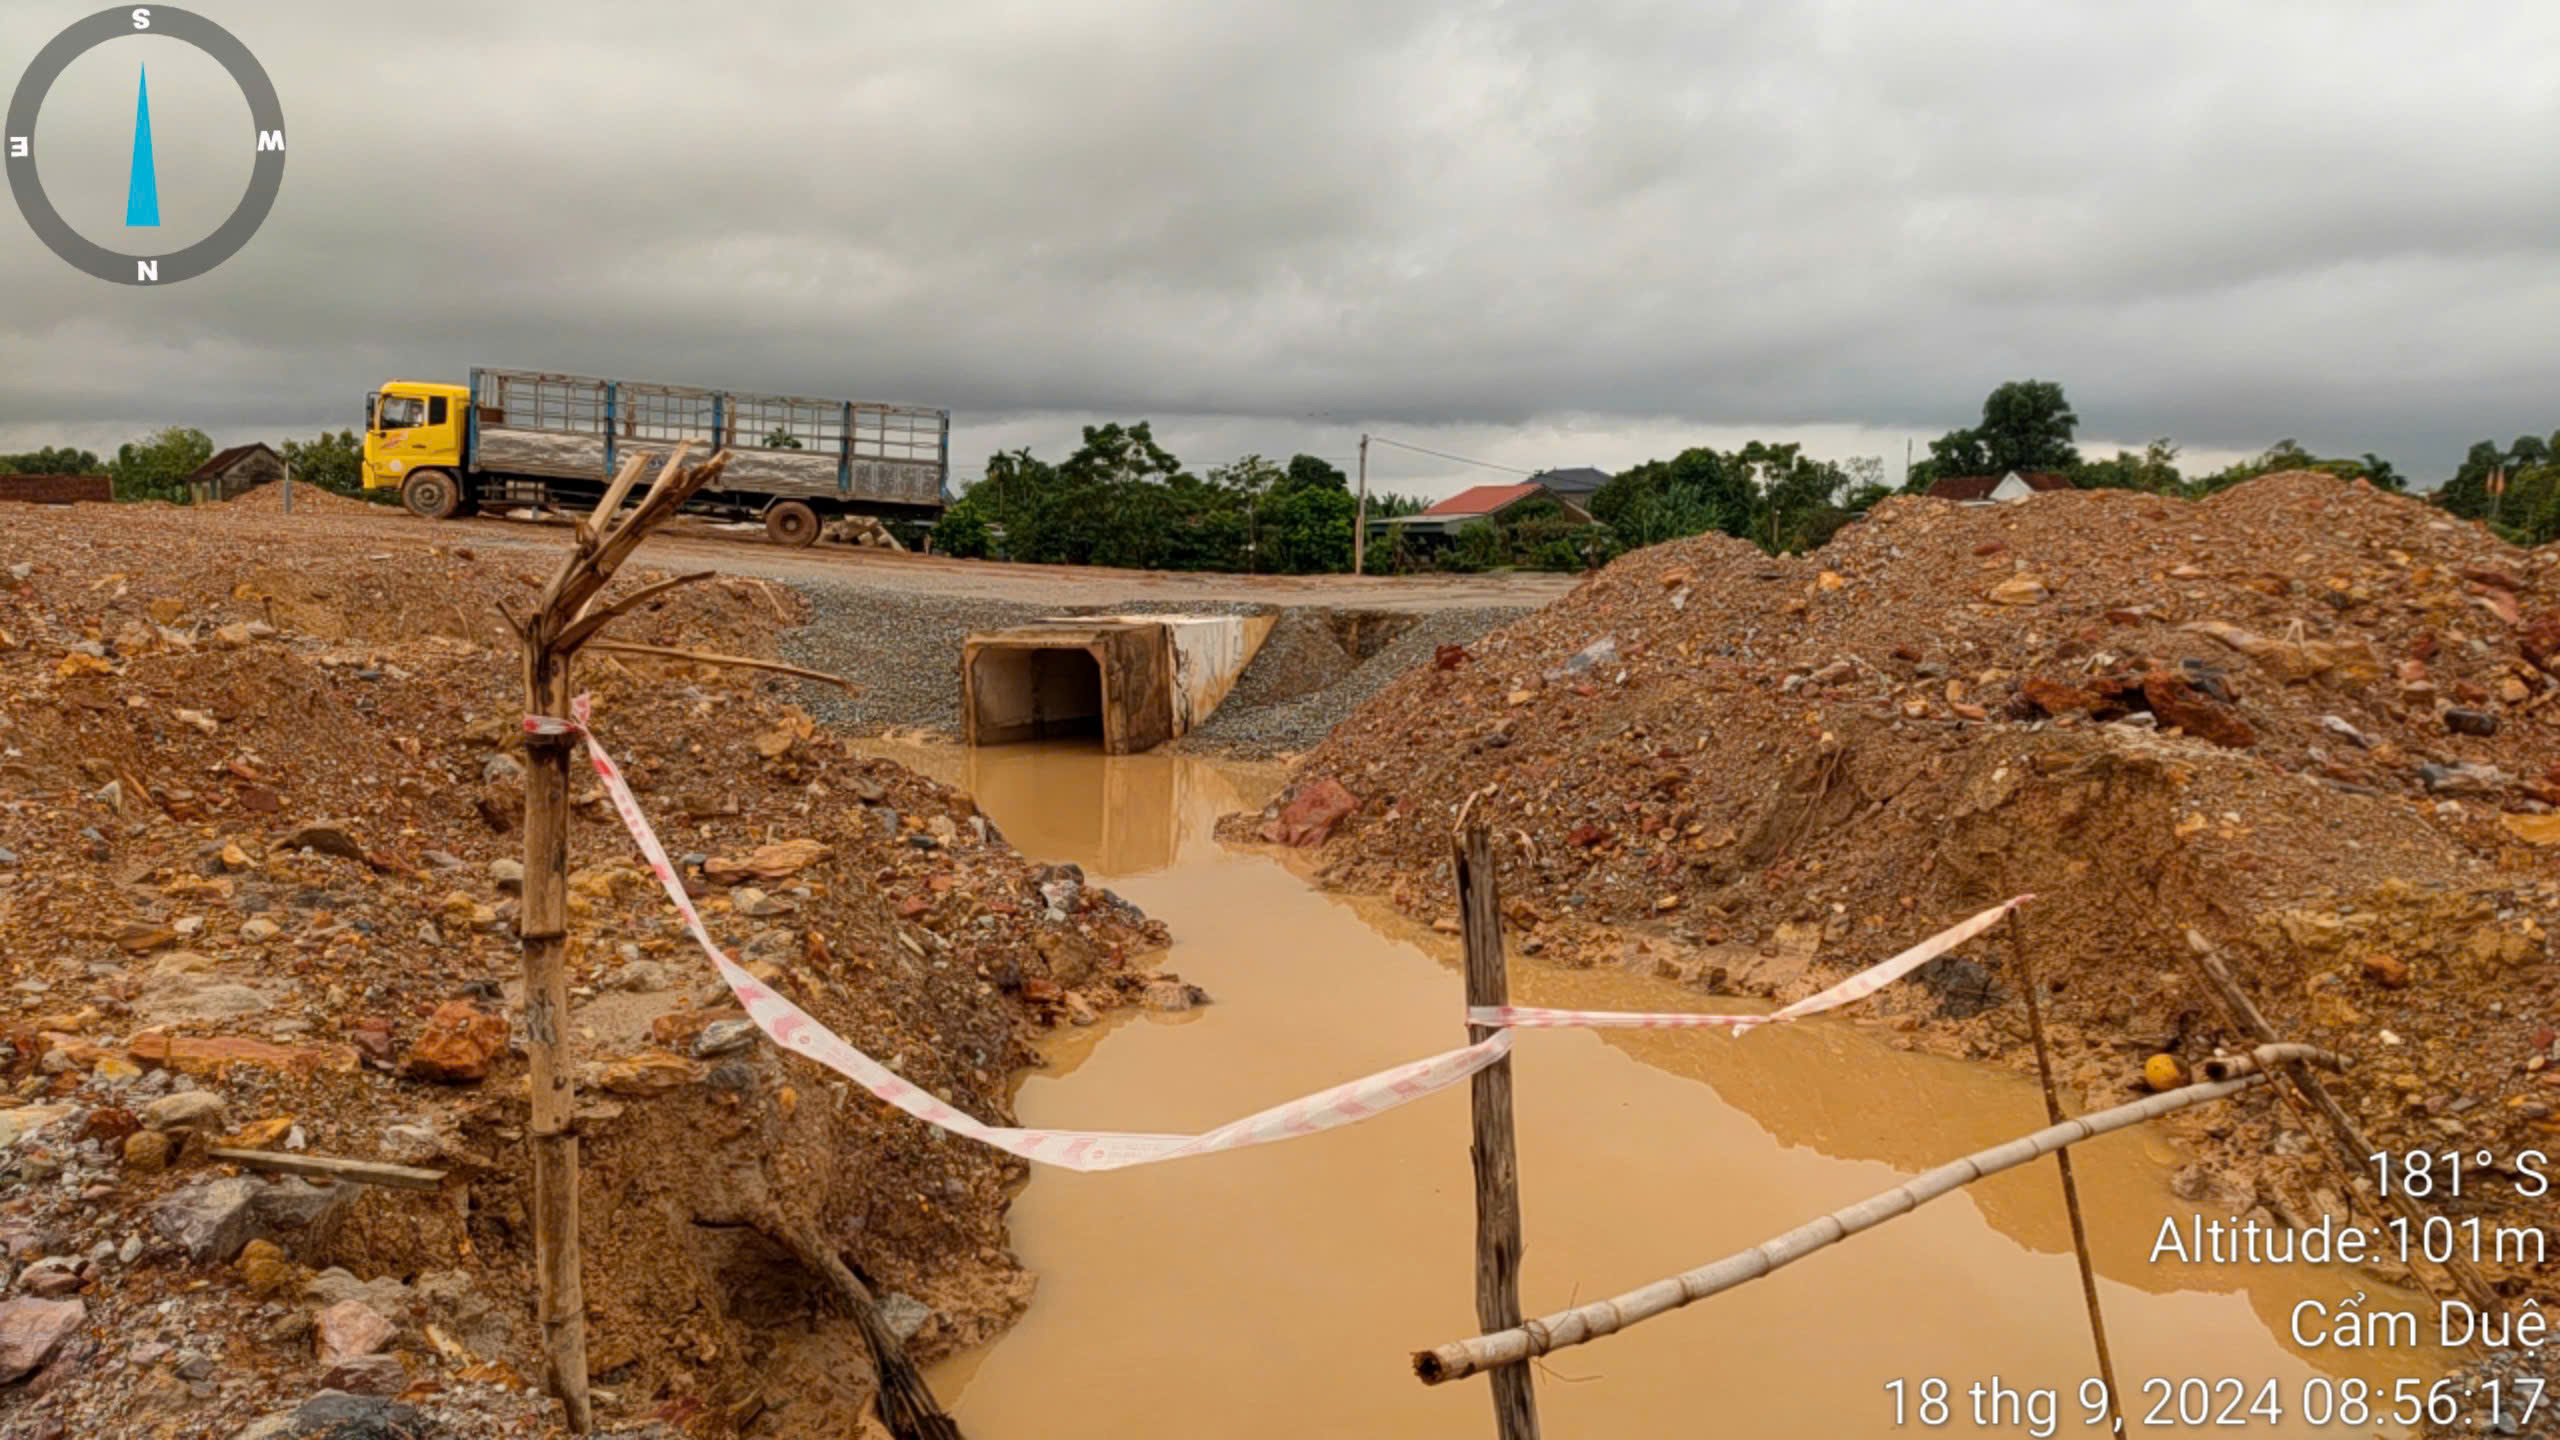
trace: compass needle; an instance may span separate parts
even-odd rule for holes
[[[160,218],[147,83],[147,67],[143,68],[138,82],[137,105],[125,224],[129,227],[158,227]]]

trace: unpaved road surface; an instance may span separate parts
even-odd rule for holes
[[[689,532],[653,540],[638,553],[638,562],[676,569],[709,568],[790,582],[816,581],[1021,604],[1075,606],[1123,602],[1236,602],[1413,612],[1492,607],[1536,607],[1571,590],[1576,576],[1540,573],[1410,576],[1264,576],[1002,563],[879,551],[832,544],[788,549],[748,532],[728,532],[693,524]],[[560,544],[557,525],[489,517],[433,523],[400,514],[386,514],[384,522],[451,538],[439,541],[485,547],[520,545],[550,550]]]

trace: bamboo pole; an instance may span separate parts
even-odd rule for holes
[[[2333,1158],[2350,1179],[2358,1175],[2367,1158],[2377,1149],[2354,1123],[2318,1076],[2300,1058],[2278,1057],[2283,1073],[2323,1118],[2334,1142]],[[2185,936],[2201,970],[2235,1021],[2262,1042],[2257,1053],[2264,1057],[2278,1037],[2272,1025],[2242,991],[2217,950],[2198,932],[2189,928]],[[2468,1300],[2487,1317],[2503,1314],[2503,1303],[2494,1288],[2468,1259],[2456,1253],[2448,1257],[2447,1268]],[[2427,1217],[2417,1204],[2398,1189],[2391,1189],[2384,1199],[2416,1232],[2423,1232]]]
[[[2113,1434],[2124,1430],[2119,1398],[2120,1392],[2111,1357],[2086,1226],[2067,1147],[2053,1152],[2072,1237],[2080,1283]],[[2060,1103],[2043,1022],[2042,996],[2025,940],[2020,913],[2012,909],[2007,920],[2018,982],[2024,997],[2048,1122],[2057,1125],[2065,1119]]]
[[[1793,1229],[1762,1244],[1612,1298],[1544,1316],[1513,1328],[1413,1353],[1414,1372],[1425,1384],[1440,1384],[1495,1367],[1513,1366],[1556,1350],[1583,1344],[1751,1281],[1988,1176],[2024,1165],[2062,1148],[2196,1105],[2222,1099],[2267,1082],[2265,1073],[2225,1081],[2194,1084],[2070,1120],[1945,1164],[1894,1188]]]
[[[1475,1278],[1477,1319],[1488,1330],[1507,1329],[1521,1323],[1518,1281],[1523,1245],[1512,1099],[1511,1059],[1507,1056],[1478,1071],[1471,1081],[1472,1157],[1477,1221]],[[1468,824],[1453,856],[1464,946],[1466,1002],[1470,1008],[1507,1005],[1507,977],[1497,881],[1489,834],[1484,824]],[[1531,1371],[1510,1365],[1495,1371],[1490,1380],[1499,1440],[1537,1440],[1539,1433]],[[1469,1025],[1470,1044],[1490,1039],[1494,1027]]]

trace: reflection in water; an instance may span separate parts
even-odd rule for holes
[[[1217,816],[1245,805],[1231,777],[1209,764],[1178,764],[1161,755],[1104,755],[1097,747],[1029,744],[979,748],[870,746],[872,753],[889,754],[918,771],[968,792],[1021,853],[1043,861],[1073,861],[1098,875],[1124,877],[1154,873],[1172,866],[1181,848],[1195,837],[1204,844]]]
[[[1036,1173],[1011,1213],[1015,1247],[1042,1280],[1030,1314],[1001,1342],[941,1367],[935,1385],[976,1440],[1074,1436],[1482,1436],[1488,1408],[1481,1381],[1425,1390],[1405,1368],[1410,1349],[1473,1332],[1467,1100],[1454,1091],[1320,1138],[1112,1174]],[[1275,778],[1179,756],[879,747],[912,766],[965,786],[1027,854],[1078,862],[1171,926],[1178,943],[1164,961],[1218,1002],[1175,1024],[1137,1018],[1060,1037],[1049,1071],[1024,1081],[1016,1105],[1024,1123],[1192,1131],[1460,1039],[1455,945],[1364,902],[1324,897],[1268,858],[1224,851],[1208,833],[1218,813],[1259,803]],[[1702,1032],[1531,1032],[1515,1059],[1526,1237],[1523,1301],[1532,1314],[1615,1292],[1748,1245],[1964,1152],[2041,1125],[2037,1093],[2010,1075],[1892,1050],[1850,1024],[1814,1023],[1734,1037]],[[1548,1361],[1539,1402],[1550,1435],[1873,1435],[1891,1431],[1889,1380],[2003,1383],[2060,1387],[2065,1433],[2083,1433],[2070,1397],[2093,1367],[2051,1166],[2006,1174],[1731,1294]],[[2163,1215],[2190,1211],[2169,1194],[2164,1142],[2139,1130],[2081,1147],[2079,1165],[2121,1377],[2280,1380],[2289,1410],[2313,1364],[2278,1338],[2294,1301],[2377,1288],[2344,1272],[2150,1265],[2146,1251]],[[1528,1003],[1610,1008],[1695,1008],[1702,997],[1666,981],[1516,964],[1514,994]],[[2369,1380],[2423,1372],[2425,1355],[2373,1353],[2343,1357]]]

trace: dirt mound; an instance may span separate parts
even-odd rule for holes
[[[297,484],[292,488],[291,513],[296,516],[308,514],[379,515],[398,512],[397,507],[339,494],[313,484]],[[226,501],[213,502],[227,511],[240,514],[285,514],[284,487],[281,482],[271,482],[253,488]]]
[[[2550,1146],[2560,991],[2544,938],[2560,907],[2546,843],[2560,842],[2560,705],[2560,556],[2523,552],[2415,500],[2294,471],[2192,503],[2121,492],[2072,492],[1979,509],[1897,497],[1811,556],[1774,559],[1720,536],[1640,550],[1450,665],[1410,669],[1302,762],[1303,780],[1339,779],[1363,800],[1325,856],[1329,883],[1384,893],[1428,919],[1450,916],[1449,825],[1466,796],[1500,834],[1506,909],[1527,949],[1569,962],[1615,958],[1720,987],[1793,996],[2009,894],[2036,892],[2025,929],[2078,1041],[2081,1082],[2114,1099],[2153,1049],[2198,1059],[2234,1037],[2194,975],[2181,938],[2191,925],[2236,953],[2263,1005],[2294,1035],[2390,1061],[2363,1093],[2383,1143]],[[1880,1012],[1971,1054],[2019,1054],[2014,1006],[1965,1022],[1995,999],[2005,951],[1983,948],[1881,998]]]
[[[60,1257],[87,1315],[13,1405],[72,1434],[229,1433],[315,1389],[313,1312],[355,1298],[391,1326],[369,1384],[416,1387],[473,1434],[539,1434],[521,1037],[509,1037],[524,780],[514,656],[495,615],[532,594],[533,567],[478,561],[466,550],[224,549],[188,511],[0,516],[0,950],[11,986],[0,1012],[0,1067],[19,1108],[0,1110],[0,1169],[17,1196],[0,1223],[15,1258]],[[593,1370],[614,1424],[664,1420],[696,1435],[733,1434],[789,1402],[783,1434],[854,1433],[871,1388],[866,1350],[821,1283],[745,1221],[762,1201],[820,1235],[887,1296],[925,1358],[986,1339],[1021,1311],[1030,1280],[1005,1249],[1001,1216],[1022,1167],[993,1150],[946,1140],[745,1033],[582,766],[572,779],[570,918]],[[579,665],[604,734],[731,953],[825,1022],[972,1114],[1007,1117],[1009,1078],[1043,1028],[1134,1000],[1163,929],[1075,875],[1024,861],[951,789],[850,751],[780,699],[787,682],[601,654]],[[797,603],[774,586],[722,581],[674,593],[626,637],[767,654]],[[313,1194],[208,1165],[207,1142],[430,1166],[450,1173],[439,1193],[351,1187]]]

